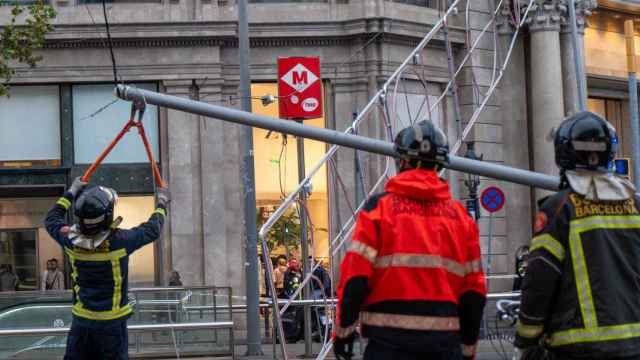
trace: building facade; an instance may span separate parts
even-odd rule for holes
[[[37,289],[47,259],[64,256],[43,229],[44,213],[75,177],[81,175],[129,118],[130,105],[113,97],[113,70],[108,50],[101,4],[82,0],[51,0],[58,14],[42,55],[44,60],[35,68],[18,68],[9,98],[1,99],[0,166],[0,263],[10,263],[17,271],[24,289]],[[457,100],[451,93],[426,116],[442,124],[453,143],[499,74],[502,80],[467,138],[484,160],[554,174],[553,148],[546,138],[552,128],[577,109],[577,90],[564,0],[536,0],[516,40],[511,42],[528,1],[505,0],[499,10],[491,0],[462,1],[447,27],[454,65],[460,64],[472,43],[478,45],[456,79]],[[440,1],[333,0],[312,2],[258,1],[249,3],[253,112],[277,116],[277,104],[263,105],[261,95],[277,95],[277,57],[317,55],[321,59],[325,117],[308,121],[311,125],[343,130],[442,15]],[[244,295],[245,256],[240,136],[239,126],[173,110],[147,106],[144,123],[163,176],[169,182],[173,200],[163,239],[145,248],[132,259],[132,284],[165,285],[170,270],[178,270],[185,285],[233,286],[234,295]],[[117,1],[106,4],[118,74],[126,84],[220,105],[240,107],[237,40],[237,7],[233,0],[179,0]],[[604,114],[620,131],[623,157],[630,156],[629,124],[622,20],[637,17],[638,7],[621,1],[576,0],[586,67],[590,109]],[[328,259],[329,242],[349,216],[353,205],[373,183],[383,168],[382,158],[340,149],[337,160],[314,177],[307,209],[314,226],[312,251],[317,259]],[[536,200],[545,194],[527,187],[482,178],[480,190],[489,185],[500,185],[508,196],[505,208],[491,217],[481,211],[482,251],[491,255],[491,273],[512,274],[515,249],[529,241]],[[95,183],[112,187],[122,194],[116,212],[125,218],[124,226],[135,226],[153,211],[153,177],[141,143],[134,131],[126,136],[91,180]],[[298,182],[295,139],[254,129],[257,207],[260,221],[264,220]],[[394,104],[393,132],[421,111],[423,100],[435,101],[450,81],[445,38],[440,31],[413,66],[416,74],[407,74]],[[310,169],[328,148],[326,144],[306,140],[306,169]],[[384,138],[386,133],[378,115],[359,128],[362,135]],[[457,198],[467,199],[466,174],[448,173]],[[290,214],[291,226],[281,226],[282,238],[295,233],[296,214]],[[509,289],[510,281],[494,281],[491,290]],[[274,252],[299,257],[299,253],[286,246]],[[1,6],[0,23],[9,18],[10,6]],[[494,12],[499,15],[483,36],[482,32]],[[511,58],[502,75],[500,68],[508,53]],[[357,173],[354,159],[358,158],[362,171]]]

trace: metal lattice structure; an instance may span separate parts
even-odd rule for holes
[[[345,129],[345,134],[356,134],[373,130],[383,140],[392,141],[393,133],[404,126],[423,119],[440,120],[442,105],[449,100],[455,123],[455,136],[448,135],[453,142],[451,154],[456,154],[476,123],[500,83],[521,30],[529,15],[535,0],[530,0],[520,8],[514,22],[515,28],[506,54],[502,56],[503,62],[499,63],[500,58],[497,47],[497,20],[506,5],[507,0],[496,0],[493,4],[490,18],[479,33],[472,35],[469,26],[470,1],[455,0],[443,11],[440,19],[390,76],[358,114],[349,128]],[[313,167],[306,177],[287,197],[259,231],[267,281],[271,288],[274,318],[283,358],[289,359],[282,323],[282,316],[295,300],[277,300],[267,240],[268,232],[288,209],[295,206],[299,209],[305,206],[307,187],[324,166],[329,166],[329,172],[337,191],[343,198],[349,210],[349,218],[341,223],[336,236],[330,239],[330,252],[329,257],[333,292],[337,278],[334,273],[336,261],[340,256],[354,227],[357,215],[364,205],[368,196],[379,191],[387,179],[394,171],[393,160],[389,158],[373,158],[367,154],[368,160],[363,160],[363,155],[357,152],[355,158],[356,166],[362,169],[365,161],[378,168],[376,179],[358,172],[356,180],[367,195],[358,204],[352,205],[349,201],[349,191],[342,180],[338,163],[340,146],[334,144]],[[478,48],[481,41],[488,34],[493,34],[493,66],[490,84],[486,92],[482,92],[472,76],[474,101],[476,105],[472,114],[467,120],[461,118],[457,80]],[[426,61],[423,50],[435,39],[443,40],[446,50],[449,81],[438,96],[429,95],[430,87],[424,73]],[[456,63],[450,36],[449,20],[458,14],[461,8],[465,8],[466,22],[466,46],[461,60]],[[291,299],[297,299],[304,287],[315,281],[313,273],[321,264],[316,262],[312,267],[307,267],[304,279]],[[323,360],[330,351],[332,344],[329,336],[325,333],[322,350],[316,359]],[[411,96],[407,90],[409,82],[421,86],[424,91],[422,96]],[[304,211],[308,219],[313,237],[313,223],[308,211]],[[335,303],[324,298],[324,304],[328,310]]]

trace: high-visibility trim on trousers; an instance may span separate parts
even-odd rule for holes
[[[360,315],[360,320],[362,324],[380,327],[386,327],[402,329],[413,330],[452,331],[456,331],[460,329],[459,317],[442,317],[428,316],[406,315],[370,312],[362,312]]]

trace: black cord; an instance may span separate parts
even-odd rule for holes
[[[283,139],[279,156],[278,161],[278,178],[281,195],[281,197],[283,200],[286,196],[285,190],[283,186],[282,177],[282,164],[283,154],[285,153],[287,142],[286,144],[286,140],[283,136]]]
[[[119,90],[117,87],[118,81],[117,68],[116,63],[111,36],[110,31],[110,27],[107,14],[106,7],[106,0],[102,0],[102,5],[104,18],[105,22],[107,37],[109,48],[112,64],[113,73],[114,79],[114,86],[116,86],[117,92],[120,97]]]

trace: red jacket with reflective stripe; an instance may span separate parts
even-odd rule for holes
[[[478,227],[460,203],[452,199],[447,182],[438,178],[437,173],[431,170],[409,170],[391,178],[385,187],[386,192],[371,198],[359,215],[351,243],[342,264],[338,292],[339,300],[336,336],[343,337],[350,333],[359,317],[363,326],[363,334],[371,338],[384,337],[381,341],[402,346],[406,334],[428,341],[432,338],[442,342],[442,333],[449,333],[451,344],[474,345],[477,339],[486,293],[485,279],[482,271]],[[391,339],[382,333],[402,329]]]

